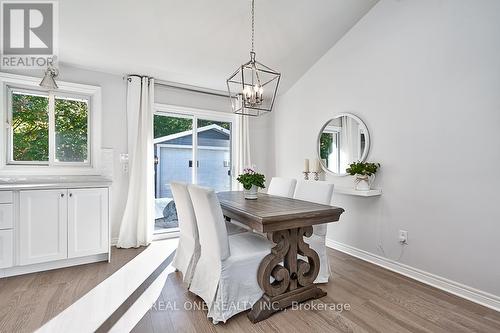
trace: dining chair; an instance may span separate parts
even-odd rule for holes
[[[298,181],[295,189],[294,198],[296,199],[318,203],[318,204],[331,205],[331,202],[333,194],[334,185],[326,182],[314,181]],[[326,251],[326,242],[327,224],[313,225],[313,235],[310,237],[305,237],[304,240],[318,253],[320,260],[320,271],[314,283],[327,283],[331,273],[328,258]]]
[[[200,255],[200,245],[195,214],[192,203],[187,184],[180,182],[170,182],[171,189],[176,208],[179,225],[180,235],[178,245],[173,263],[173,267],[182,273],[184,283],[189,287],[191,282],[195,266]],[[249,231],[226,220],[226,227],[229,235],[236,234]]]
[[[253,304],[259,300],[263,293],[257,281],[257,270],[264,257],[270,253],[272,243],[263,237],[256,234],[247,232],[228,236],[221,207],[218,198],[213,190],[189,184],[188,189],[192,200],[199,231],[201,250],[201,255],[195,269],[194,275],[189,290],[203,299],[208,307],[208,318],[212,318],[214,323],[225,322],[234,315],[251,308]]]
[[[267,194],[285,197],[289,197],[289,198],[293,197],[295,188],[297,181],[296,179],[277,177],[273,177],[268,187]]]
[[[195,267],[200,255],[200,247],[198,229],[194,210],[188,189],[187,184],[179,182],[171,182],[170,184],[173,197],[176,207],[179,225],[180,234],[178,246],[175,255],[172,266],[183,274],[183,280],[189,288],[191,282]]]

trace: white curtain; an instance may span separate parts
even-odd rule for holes
[[[242,173],[244,168],[249,167],[253,167],[251,159],[250,146],[249,123],[249,117],[247,116],[239,115],[238,118],[239,125],[238,142],[237,140],[238,146],[236,160],[236,166],[235,170],[236,174],[234,176],[235,178]],[[238,185],[238,189],[241,189],[241,185],[235,181]]]
[[[127,201],[121,224],[117,247],[126,248],[144,246],[148,245],[152,238],[154,215],[154,191],[153,146],[153,115],[154,93],[154,80],[148,77],[131,76],[127,77],[127,119],[128,141],[129,171],[129,184],[127,196]]]

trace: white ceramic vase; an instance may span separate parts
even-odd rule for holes
[[[258,198],[258,194],[257,196],[258,191],[258,187],[254,185],[252,185],[252,187],[248,190],[244,189],[244,195],[245,199],[252,200],[254,200]]]

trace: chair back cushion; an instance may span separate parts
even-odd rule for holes
[[[223,214],[219,201],[214,190],[194,185],[188,185],[188,187],[196,217],[198,227],[202,256],[213,256],[214,258],[222,261],[228,258],[230,254],[229,247],[228,237]]]
[[[331,205],[331,201],[332,199],[334,186],[333,184],[321,181],[298,181],[295,189],[294,198],[296,199],[318,203],[318,204]],[[321,224],[319,225],[313,225],[314,235],[325,236],[327,232],[327,224]]]
[[[330,205],[332,199],[334,186],[333,184],[321,181],[298,181],[295,188],[294,197],[296,199],[313,202],[319,204]]]
[[[171,182],[170,184],[172,193],[174,200],[178,219],[179,227],[181,235],[191,239],[197,243],[199,242],[198,232],[195,214],[188,189],[187,184],[179,182]]]
[[[267,193],[271,195],[286,197],[293,197],[297,181],[296,179],[277,177],[272,177]]]

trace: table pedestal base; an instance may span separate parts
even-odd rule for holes
[[[310,285],[310,286],[299,288],[281,295],[272,297],[265,294],[253,306],[248,315],[249,320],[253,323],[255,323],[266,319],[276,312],[283,310],[289,307],[294,303],[299,303],[307,300],[320,298],[328,294],[320,288],[314,285]]]
[[[304,241],[304,237],[310,237],[313,232],[312,226],[307,226],[276,231],[272,233],[268,233],[268,238],[276,244],[271,251],[262,261],[259,266],[257,277],[258,282],[264,293],[262,297],[252,308],[248,316],[250,320],[254,323],[265,319],[274,313],[290,306],[294,303],[302,302],[310,299],[323,297],[327,293],[315,285],[314,281],[319,273],[320,263],[318,254]],[[299,258],[299,254],[301,258],[306,257],[307,261]]]

